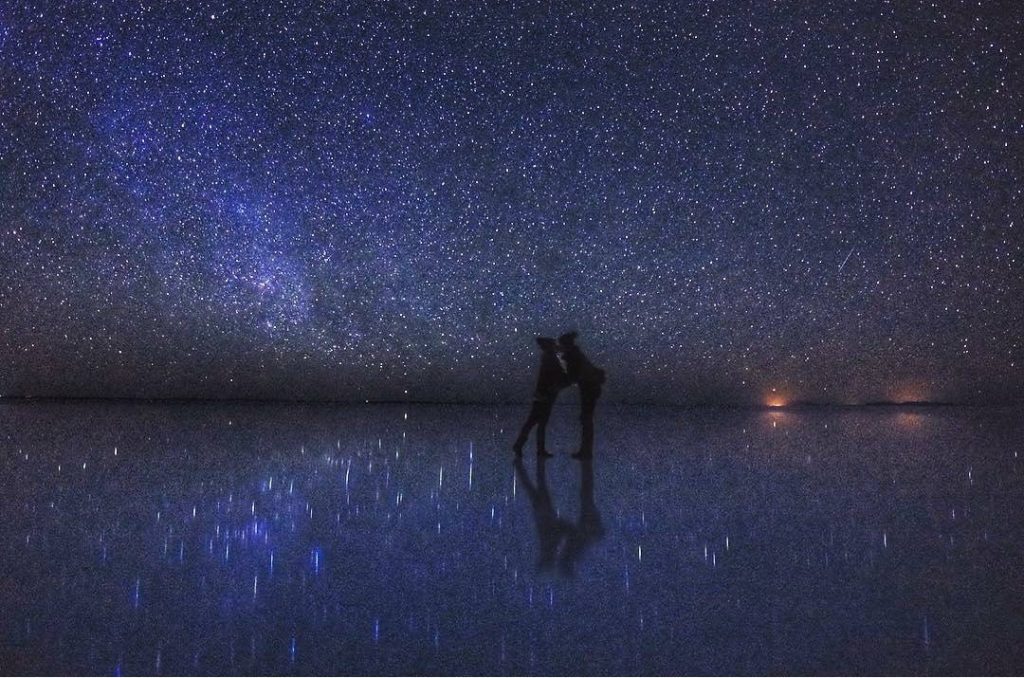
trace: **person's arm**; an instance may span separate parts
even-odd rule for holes
[[[561,390],[571,385],[572,381],[568,375],[567,371],[562,367],[561,363],[557,363],[557,377],[555,380],[555,385],[557,390]]]
[[[577,382],[579,378],[579,366],[574,356],[566,355],[565,358],[565,368],[563,371],[565,375],[566,387]]]

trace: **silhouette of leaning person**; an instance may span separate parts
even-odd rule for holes
[[[538,457],[553,457],[547,450],[545,445],[546,427],[555,401],[560,390],[568,385],[568,380],[557,355],[558,346],[554,339],[547,337],[537,337],[536,341],[541,351],[541,362],[531,410],[513,446],[516,456],[521,457],[523,447],[533,427],[537,426],[536,439],[537,453]]]
[[[568,523],[559,517],[553,503],[547,483],[544,456],[538,459],[536,474],[536,486],[531,482],[525,468],[521,457],[517,457],[514,463],[515,472],[520,484],[525,490],[529,498],[534,517],[538,540],[539,551],[537,568],[541,571],[551,569],[555,563],[559,545],[565,537],[570,528]]]
[[[605,372],[591,363],[576,343],[578,333],[573,331],[560,336],[558,341],[561,352],[566,364],[566,371],[569,381],[579,386],[581,401],[581,443],[579,451],[571,456],[578,459],[590,459],[593,455],[594,427],[594,415],[597,401],[600,396],[605,379]]]

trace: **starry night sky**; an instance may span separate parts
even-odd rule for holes
[[[1024,194],[1024,7],[1015,2],[436,2],[0,2],[0,395],[425,399],[527,399],[535,367],[534,335],[579,329],[584,350],[609,372],[610,398],[763,403],[770,398],[855,402],[881,399],[1000,400],[1024,395]]]

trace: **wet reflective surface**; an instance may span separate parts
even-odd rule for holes
[[[531,453],[517,466],[509,448],[526,407],[31,404],[0,404],[0,667],[3,673],[485,673],[1020,673],[1024,668],[1024,428],[1020,411],[946,408],[777,411],[773,412],[602,407],[599,411],[595,462],[585,466],[569,458],[577,431],[571,404],[559,404],[549,430],[549,447],[558,454],[541,468]]]

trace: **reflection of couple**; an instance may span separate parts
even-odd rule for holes
[[[590,459],[593,454],[594,426],[594,413],[605,379],[605,372],[592,364],[576,344],[577,332],[570,332],[560,336],[557,341],[548,337],[537,337],[536,341],[541,351],[541,363],[532,406],[528,417],[513,447],[518,458],[522,455],[522,449],[533,427],[537,426],[536,439],[538,458],[551,457],[545,446],[546,426],[556,399],[560,390],[575,383],[579,386],[581,402],[581,444],[578,452],[572,456],[579,459]],[[564,369],[559,359],[559,353],[566,364]]]
[[[536,485],[532,483],[520,458],[516,458],[515,471],[520,483],[528,494],[534,515],[539,544],[538,569],[543,570],[551,569],[557,559],[561,572],[567,575],[573,575],[575,566],[592,545],[604,537],[604,529],[594,499],[593,463],[585,459],[581,465],[580,496],[579,513],[575,525],[559,517],[552,501],[547,483],[545,458],[538,459]],[[564,545],[559,554],[559,546],[564,540]]]

